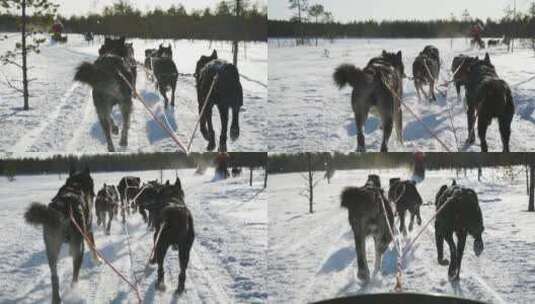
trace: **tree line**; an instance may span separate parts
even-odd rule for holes
[[[350,22],[346,23],[334,22],[331,13],[327,12],[321,5],[308,6],[308,0],[289,0],[289,8],[295,11],[295,16],[288,20],[268,20],[268,37],[277,38],[297,38],[298,42],[304,38],[322,37],[326,38],[343,37],[368,38],[424,38],[447,37],[463,37],[467,35],[470,27],[477,22],[484,25],[482,35],[488,37],[498,37],[505,36],[519,38],[531,38],[535,36],[535,3],[531,5],[528,11],[515,13],[508,7],[504,12],[504,16],[498,20],[488,19],[484,21],[471,17],[467,10],[459,19],[452,15],[450,19],[425,21],[411,20],[376,21],[372,20]],[[315,16],[324,16],[319,18]]]
[[[328,167],[338,170],[363,169],[385,169],[405,167],[413,168],[414,164],[414,154],[401,152],[383,153],[349,153],[347,154],[335,152],[336,153],[310,153],[312,170],[319,171],[325,170]],[[535,154],[530,153],[442,153],[429,153],[425,154],[425,167],[429,170],[458,169],[475,169],[485,167],[507,166],[526,165],[535,164]],[[309,161],[307,153],[300,153],[296,154],[270,154],[268,159],[269,165],[269,173],[279,173],[302,172],[308,171]]]
[[[83,167],[87,166],[94,172],[131,171],[195,168],[200,165],[203,166],[211,164],[216,157],[218,153],[172,153],[161,152],[157,153],[117,154],[71,155],[56,155],[46,158],[29,157],[19,158],[5,158],[0,160],[0,174],[8,176],[31,174],[52,174],[68,172],[69,168],[73,165],[77,167]],[[235,153],[229,153],[231,166],[247,167],[256,168],[265,166],[267,159],[267,153],[253,152],[237,152]]]
[[[90,32],[102,35],[123,35],[128,37],[149,38],[229,40],[252,41],[265,41],[267,37],[267,9],[243,0],[240,3],[239,16],[235,15],[236,7],[224,1],[219,2],[215,9],[193,10],[188,13],[182,4],[174,5],[165,10],[158,8],[146,11],[141,11],[125,1],[122,0],[106,7],[100,14],[91,14],[83,16],[60,17],[66,32],[75,33],[81,33]],[[19,31],[20,18],[19,14],[3,13],[0,17],[0,31],[9,32]],[[50,24],[51,16],[41,15],[29,17],[31,23],[39,24],[40,30],[48,31],[49,27],[43,26]]]

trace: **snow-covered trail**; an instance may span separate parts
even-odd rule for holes
[[[30,56],[31,76],[37,78],[36,82],[31,83],[30,111],[20,111],[22,98],[10,90],[4,83],[0,81],[0,151],[19,152],[107,152],[105,139],[93,105],[90,87],[73,81],[75,69],[82,61],[95,61],[102,38],[98,37],[92,45],[84,41],[82,36],[72,34],[66,44],[45,43],[41,48],[41,53]],[[229,151],[266,151],[266,131],[265,120],[267,93],[267,43],[247,43],[240,51],[239,64],[242,85],[244,89],[244,103],[240,116],[240,138],[235,142],[228,141]],[[173,45],[174,58],[180,73],[185,74],[179,77],[177,86],[175,106],[165,111],[170,126],[184,145],[188,143],[198,115],[197,97],[194,78],[189,75],[194,72],[196,62],[201,55],[210,53],[212,49],[217,49],[219,57],[231,61],[231,44],[226,42],[178,40],[165,42]],[[175,151],[179,148],[158,125],[138,100],[134,100],[128,148],[118,146],[119,136],[112,136],[118,150],[131,152],[140,151]],[[148,80],[142,66],[138,66],[137,89],[159,118],[163,117],[163,99],[153,83]],[[163,40],[132,39],[134,46],[136,61],[143,62],[145,49],[157,47]],[[192,151],[205,151],[207,143],[198,133],[192,145]],[[11,66],[4,66],[1,73],[10,79],[19,79],[19,72]],[[17,41],[15,36],[0,43],[0,51],[9,49]],[[214,126],[217,137],[221,126],[217,109],[213,113]],[[121,128],[122,118],[119,110],[115,109],[113,113],[114,118]]]
[[[471,50],[465,39],[412,39],[338,39],[333,42],[321,41],[318,47],[309,46],[289,47],[292,41],[281,39],[269,39],[269,104],[279,115],[268,116],[268,124],[271,130],[268,141],[268,147],[273,150],[289,152],[312,151],[354,151],[356,147],[356,128],[350,102],[352,87],[339,90],[332,80],[334,69],[342,63],[350,63],[363,68],[370,58],[380,55],[382,49],[393,52],[401,49],[406,74],[411,76],[413,60],[426,45],[435,45],[439,49],[442,62],[439,85],[449,79],[452,58],[461,53],[481,57],[488,51],[499,76],[506,80],[512,88],[516,111],[512,124],[511,151],[533,151],[534,147],[526,137],[535,134],[535,107],[532,102],[535,98],[535,72],[529,68],[535,61],[533,51],[528,49],[516,49],[514,53],[508,53],[504,48],[495,48],[479,51]],[[437,86],[440,91],[447,91],[446,97],[437,92],[437,104],[431,104],[427,101],[418,101],[413,82],[405,79],[403,100],[447,147],[451,152],[464,151],[480,151],[479,140],[472,146],[465,147],[463,142],[467,139],[466,113],[464,104],[457,101],[454,84],[450,84],[448,88]],[[394,133],[390,140],[390,151],[447,151],[410,112],[403,108],[403,129],[404,145],[399,144]],[[381,123],[379,118],[370,113],[365,129],[367,151],[379,151],[382,139]],[[490,151],[502,151],[497,122],[489,127],[487,137]],[[452,130],[452,119],[456,135]]]
[[[383,183],[387,184],[389,178],[397,176],[408,177],[410,172],[401,170],[352,170],[348,171],[337,171],[330,185],[322,180],[315,191],[315,212],[309,215],[307,199],[298,194],[303,190],[299,185],[304,183],[299,174],[287,174],[273,175],[270,179],[269,212],[268,286],[270,301],[278,303],[302,303],[362,293],[394,292],[396,255],[392,247],[384,254],[383,269],[366,287],[356,277],[356,258],[353,236],[347,217],[347,211],[340,207],[339,195],[345,186],[364,184],[368,174],[375,173],[380,175]],[[407,291],[456,295],[461,297],[477,299],[491,303],[530,303],[535,298],[534,287],[535,263],[528,258],[529,254],[535,247],[533,216],[526,212],[527,199],[523,174],[519,174],[514,182],[499,179],[499,170],[484,169],[483,182],[477,182],[477,176],[462,177],[457,180],[462,184],[474,188],[478,194],[484,218],[485,230],[484,235],[485,249],[481,257],[475,257],[472,248],[473,238],[468,238],[462,267],[460,284],[452,286],[447,278],[447,268],[437,265],[433,223],[403,260],[403,288]],[[455,173],[448,171],[427,172],[426,180],[417,186],[425,202],[434,201],[435,194],[441,184],[448,183]],[[373,239],[367,239],[367,254],[369,267],[373,270],[374,256]],[[422,206],[422,218],[424,223],[433,215],[434,206]],[[403,246],[415,235],[419,225],[416,229],[402,242]]]
[[[202,176],[194,175],[193,170],[178,170],[185,191],[187,203],[193,214],[196,235],[187,272],[186,291],[180,298],[173,295],[178,283],[179,264],[177,251],[169,249],[165,263],[165,280],[167,287],[165,292],[156,291],[154,287],[156,280],[156,265],[151,265],[146,272],[145,268],[152,246],[152,232],[148,231],[139,214],[128,217],[126,228],[130,237],[130,250],[125,227],[117,219],[112,222],[111,236],[105,236],[103,228],[94,226],[96,245],[116,268],[124,274],[133,282],[138,278],[139,288],[144,303],[260,303],[266,301],[267,293],[263,275],[267,267],[265,255],[267,248],[267,203],[260,176],[255,177],[253,188],[248,185],[248,176],[222,181],[212,182],[209,174]],[[47,202],[65,181],[56,175],[21,176],[13,183],[2,181],[0,188],[3,194],[0,222],[4,235],[0,251],[4,261],[0,267],[0,275],[4,278],[0,284],[0,303],[31,303],[48,302],[51,296],[50,275],[42,238],[42,229],[33,227],[24,223],[22,215],[31,201]],[[60,293],[65,303],[135,303],[136,299],[132,290],[105,264],[94,264],[86,249],[78,285],[71,289],[72,265],[67,246],[63,247],[58,269],[60,280]],[[141,176],[143,180],[160,178],[160,171],[93,174],[97,189],[104,183],[117,183],[123,175]],[[164,171],[164,179],[175,179],[175,171]]]

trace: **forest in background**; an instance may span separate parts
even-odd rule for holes
[[[235,1],[220,1],[215,9],[207,8],[203,10],[193,10],[188,13],[182,4],[174,5],[167,9],[156,8],[148,11],[141,11],[127,2],[121,0],[107,7],[99,14],[92,14],[81,16],[60,17],[67,33],[79,33],[92,32],[98,35],[123,35],[128,37],[165,39],[197,39],[220,40],[267,41],[267,8],[259,6],[255,2],[243,0],[240,1],[239,18],[237,14],[236,6],[231,4]],[[0,10],[0,32],[19,32],[20,17],[16,14],[10,13]],[[33,25],[34,30],[47,32],[51,29],[52,16],[31,16],[30,21]]]
[[[301,6],[300,11],[294,4],[289,7],[295,10],[295,16],[289,20],[268,20],[268,38],[294,38],[302,36],[309,38],[319,37],[328,38],[350,37],[355,38],[427,38],[450,37],[465,37],[473,24],[478,23],[483,24],[482,37],[500,37],[505,36],[519,38],[535,38],[535,3],[533,3],[527,12],[515,12],[508,6],[504,11],[504,16],[498,20],[488,19],[484,21],[470,16],[469,12],[465,10],[460,18],[452,15],[449,19],[427,21],[411,20],[403,20],[381,21],[371,20],[342,23],[334,21],[331,13],[327,12],[321,5],[322,17],[317,19],[316,15],[317,9],[313,9],[316,5],[308,6],[308,1],[300,0]],[[297,0],[292,0],[288,3],[297,3]],[[302,7],[303,3],[307,4]]]
[[[3,157],[0,161],[0,175],[9,175],[38,174],[67,172],[71,165],[83,166],[88,165],[92,171],[99,172],[195,168],[201,163],[206,164],[212,163],[218,153],[189,153],[191,154],[163,152],[159,153],[72,155],[54,155],[47,158],[28,157],[18,158]],[[414,162],[414,154],[401,152],[395,153],[327,153],[311,153],[312,164],[313,170],[320,171],[325,170],[328,165],[335,170],[364,169],[381,169],[405,167],[413,168]],[[535,153],[426,153],[425,158],[426,170],[473,168],[535,164]],[[237,152],[229,153],[231,166],[248,167],[263,167],[267,165],[269,173],[304,172],[308,170],[307,153],[283,154],[269,154],[262,152]]]
[[[31,174],[48,174],[68,172],[69,168],[73,165],[79,167],[83,167],[87,166],[94,172],[129,171],[196,168],[200,165],[205,166],[211,165],[218,153],[176,153],[157,152],[157,153],[117,154],[55,155],[48,157],[32,157],[12,158],[6,157],[0,160],[0,174],[8,176]],[[231,166],[248,167],[264,167],[266,163],[267,153],[257,152],[229,152]]]
[[[329,166],[336,170],[365,169],[383,169],[405,167],[413,168],[414,164],[414,154],[406,152],[392,152],[388,153],[351,153],[347,154],[339,153],[311,153],[312,162],[312,169],[316,171],[324,170]],[[432,170],[449,169],[476,169],[480,167],[509,166],[535,164],[535,154],[531,153],[473,153],[469,152],[465,153],[442,153],[429,153],[425,154],[425,163],[426,169]],[[269,172],[274,173],[303,172],[308,171],[307,153],[300,153],[298,154],[269,154],[268,160]]]

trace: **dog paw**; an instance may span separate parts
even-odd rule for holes
[[[156,283],[156,289],[159,291],[164,291],[166,290],[166,286],[164,282],[158,282],[160,283]]]
[[[449,265],[449,260],[447,259],[441,259],[443,260],[438,260],[439,265],[445,266]]]
[[[114,135],[118,135],[119,133],[119,128],[115,125],[113,125],[111,130]]]
[[[230,137],[232,141],[234,141],[238,139],[240,131],[239,132],[239,128],[231,128],[230,131]]]
[[[209,151],[213,151],[215,148],[215,142],[210,142],[207,147],[208,152]]]
[[[358,271],[357,277],[361,280],[365,282],[368,282],[370,279],[370,275],[368,271]]]
[[[178,295],[180,295],[184,293],[185,289],[184,286],[180,286],[175,290],[175,294]]]

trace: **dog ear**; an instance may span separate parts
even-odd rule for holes
[[[217,60],[218,56],[217,51],[214,49],[212,55],[209,57],[216,58]]]
[[[69,170],[69,176],[73,176],[74,175],[76,170],[74,164],[71,164]]]
[[[107,44],[112,41],[111,40],[109,37],[105,37],[105,44]]]
[[[396,55],[400,62],[402,61],[402,54],[401,50],[399,51],[398,51]]]
[[[454,178],[452,181],[452,186],[456,186],[457,184],[456,180]]]
[[[181,182],[179,178],[177,177],[176,176],[175,185],[176,187],[177,185],[179,189],[182,189],[181,184]]]
[[[121,36],[119,39],[119,42],[122,44],[126,43],[125,42],[125,36]]]
[[[170,184],[169,180],[167,180],[165,184],[167,186],[171,185]]]

